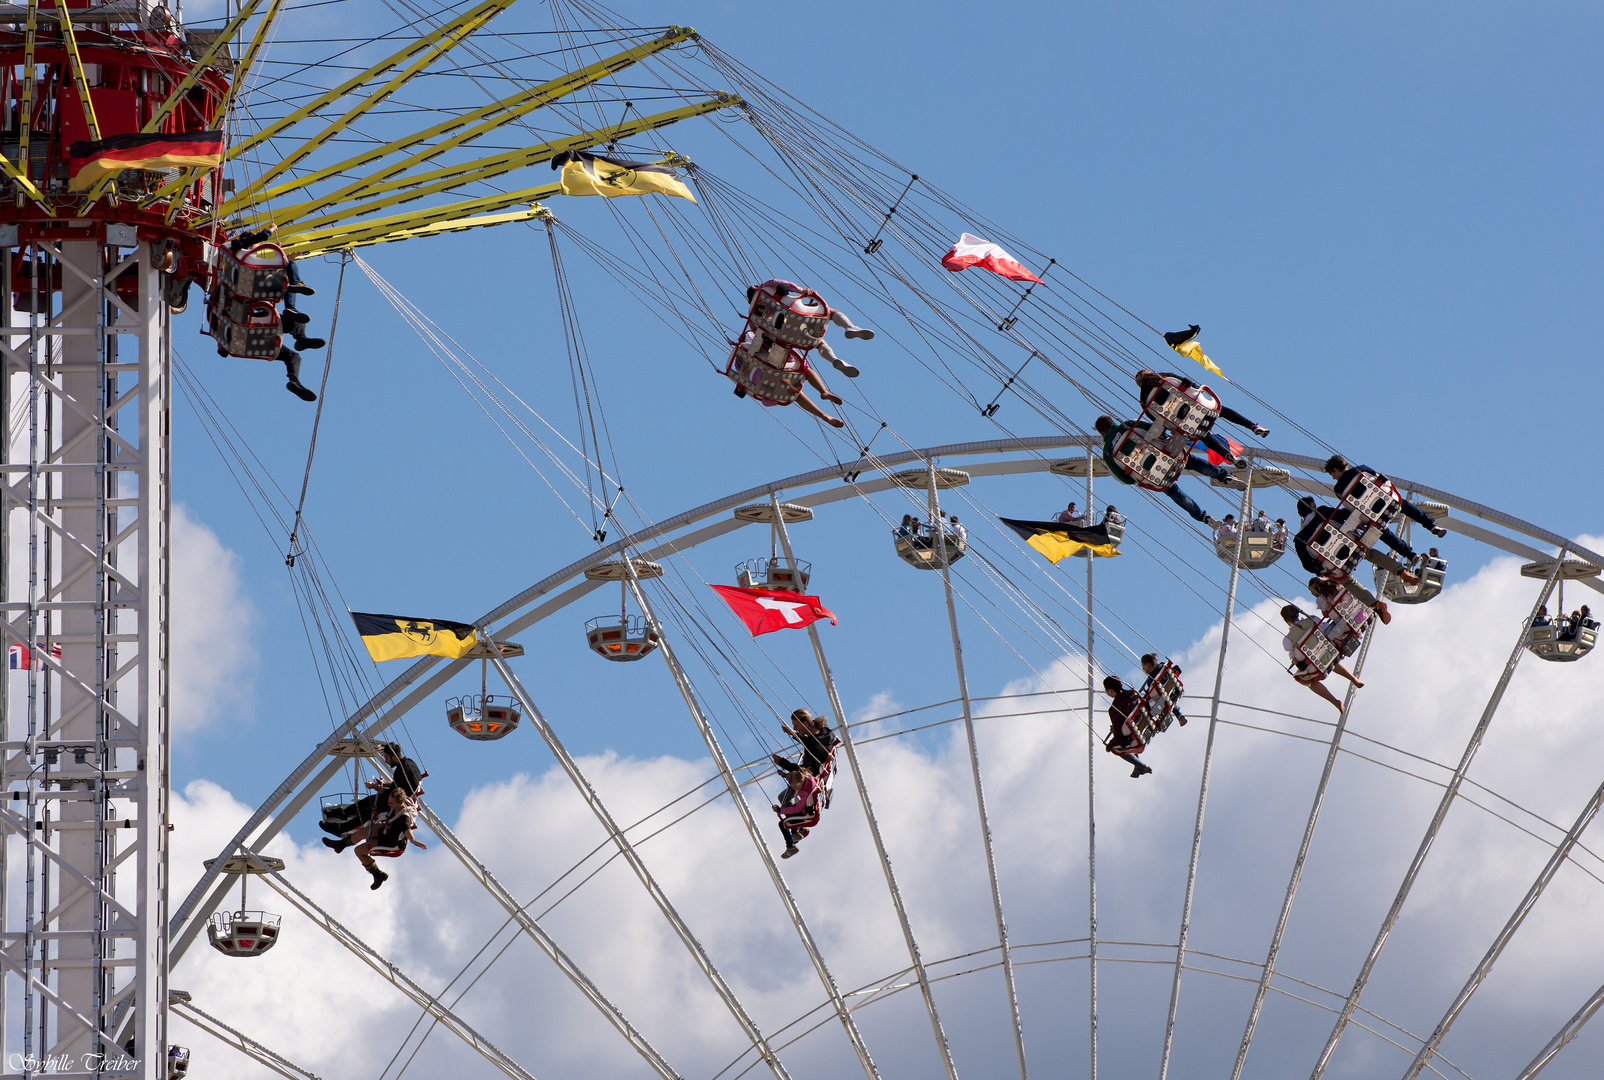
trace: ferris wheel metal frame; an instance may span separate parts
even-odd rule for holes
[[[948,1080],[958,1077],[931,984],[996,967],[1004,977],[1021,1080],[1028,1080],[1024,1036],[1013,972],[1013,952],[1059,943],[1013,943],[1008,938],[950,574],[941,566],[957,682],[996,924],[997,943],[979,952],[927,961],[913,932],[824,648],[815,626],[806,628],[908,951],[909,965],[863,987],[843,991],[837,984],[741,793],[746,785],[723,751],[635,571],[637,560],[659,560],[758,522],[771,522],[791,564],[796,565],[786,522],[792,513],[901,488],[925,487],[933,521],[940,509],[939,490],[953,485],[949,467],[962,463],[964,478],[1049,472],[1086,478],[1088,507],[1100,440],[1093,437],[1050,436],[961,443],[912,450],[787,477],[707,503],[609,543],[516,594],[478,620],[495,666],[570,780],[747,1036],[754,1059],[738,1075],[764,1064],[778,1080],[789,1080],[778,1052],[821,1025],[838,1019],[868,1079],[880,1076],[853,1012],[907,989],[919,989]],[[641,857],[508,664],[502,649],[507,640],[608,582],[585,572],[611,559],[628,569],[625,585],[660,638],[665,660],[820,980],[825,999],[784,1028],[766,1035],[758,1028]],[[1461,756],[1431,820],[1351,989],[1345,993],[1294,979],[1299,986],[1324,992],[1336,1021],[1310,1075],[1319,1080],[1347,1026],[1358,1025],[1413,1056],[1404,1080],[1435,1070],[1443,1038],[1604,803],[1604,783],[1595,791],[1429,1036],[1417,1036],[1360,1006],[1360,998],[1526,648],[1528,617]],[[171,963],[176,966],[231,886],[222,868],[230,855],[258,853],[310,804],[350,757],[435,693],[472,661],[422,657],[384,687],[324,740],[257,809],[175,909],[170,925]],[[1396,486],[1451,508],[1450,530],[1502,551],[1551,565],[1531,616],[1546,602],[1571,556],[1604,567],[1604,557],[1574,541],[1482,504],[1396,476]],[[678,1080],[678,1073],[442,820],[425,806],[421,818],[476,880],[659,1076]],[[1187,942],[1241,559],[1231,566],[1178,939],[1150,947],[1172,955],[1173,977],[1162,1044],[1159,1080],[1168,1073],[1184,971],[1245,978],[1192,964]],[[520,1080],[533,1075],[277,872],[262,877],[281,896],[504,1074]],[[1239,1080],[1268,993],[1290,993],[1272,982],[1282,939],[1343,738],[1354,692],[1350,687],[1331,741],[1264,962],[1219,958],[1258,969],[1254,997],[1231,1075]],[[1088,723],[1088,930],[1085,954],[1054,959],[1088,962],[1090,1077],[1097,1077],[1098,957],[1095,788],[1096,735]],[[172,1004],[181,1015],[280,1074],[298,1080],[314,1076],[179,997]],[[1604,1004],[1602,985],[1541,1049],[1516,1080],[1536,1076]],[[1250,452],[1240,521],[1250,520],[1256,466],[1287,466],[1320,475],[1320,459],[1272,450]],[[1095,642],[1092,581],[1096,559],[1087,559],[1087,709],[1092,715]],[[1322,490],[1285,469],[1271,482],[1311,493]],[[1368,633],[1356,660],[1360,672],[1370,645]],[[800,1024],[803,1031],[780,1043],[777,1037]],[[1604,594],[1596,578],[1580,583]],[[1556,547],[1550,555],[1525,540]]]

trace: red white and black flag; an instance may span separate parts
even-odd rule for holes
[[[191,167],[215,168],[221,164],[224,152],[224,133],[219,130],[180,133],[137,133],[118,135],[97,141],[75,141],[69,148],[69,192],[89,191],[101,178],[123,169],[161,169]]]
[[[754,637],[778,630],[804,627],[822,618],[828,618],[834,625],[837,621],[835,615],[822,605],[818,597],[761,589],[750,589],[717,585],[710,585],[744,623]]]

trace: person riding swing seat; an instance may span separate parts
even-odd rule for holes
[[[816,292],[782,279],[771,279],[746,290],[749,307],[742,333],[735,342],[724,373],[735,383],[736,397],[750,396],[768,407],[794,404],[839,429],[846,423],[823,412],[807,395],[803,384],[812,385],[826,402],[841,405],[843,399],[831,393],[809,362],[809,354],[815,351],[849,378],[856,378],[859,369],[840,360],[823,338],[830,323],[843,326],[848,337],[872,339],[874,331],[855,326],[844,312],[833,310]]]

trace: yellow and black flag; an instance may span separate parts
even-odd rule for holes
[[[552,158],[551,168],[561,169],[560,182],[563,195],[573,196],[598,196],[610,197],[658,193],[696,201],[674,168],[666,164],[623,161],[583,151],[569,151]]]
[[[426,619],[379,614],[350,612],[353,620],[366,648],[375,661],[433,655],[454,659],[462,658],[477,642],[477,633],[472,625],[437,619]]]
[[[1106,526],[1101,524],[1090,527],[1074,527],[1054,522],[1028,521],[998,518],[1014,531],[1031,547],[1038,551],[1054,564],[1083,550],[1090,550],[1095,556],[1112,557],[1121,554],[1109,536]]]

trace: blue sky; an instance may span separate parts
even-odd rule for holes
[[[1598,118],[1600,91],[1592,52],[1604,18],[1593,5],[1106,5],[812,4],[805,11],[695,2],[618,5],[627,20],[685,24],[869,143],[1019,235],[1160,330],[1202,323],[1205,348],[1233,379],[1348,455],[1574,536],[1600,533],[1595,474],[1592,336],[1601,295]],[[348,269],[307,518],[343,596],[356,609],[470,619],[594,546],[354,268]],[[735,401],[700,359],[570,245],[563,252],[627,488],[658,519],[754,484],[818,466],[814,425]],[[263,797],[330,729],[281,557],[184,404],[175,407],[175,499],[238,556],[234,633],[248,635],[255,661],[228,660],[235,682],[176,741],[177,783],[212,779],[249,804]],[[379,272],[572,438],[576,423],[543,229],[511,227],[363,251]],[[896,562],[878,518],[848,507],[798,530],[799,553],[814,560],[816,591],[844,617],[826,636],[850,712],[881,695],[908,703],[949,696],[943,604],[933,582]],[[660,663],[610,666],[582,651],[581,624],[613,603],[597,594],[533,634],[522,677],[576,752],[696,756],[701,748]],[[1163,650],[1178,655],[1214,626],[1226,570],[1145,496],[1121,490],[1120,509],[1151,526],[1163,545],[1098,566],[1105,604]],[[285,487],[299,486],[313,411],[283,392],[275,369],[212,355],[192,313],[175,321],[176,345]],[[895,351],[885,337],[852,346],[863,388],[913,446],[992,438],[1000,433]],[[431,797],[453,806],[475,786],[548,763],[527,731],[491,749],[461,744],[433,708],[408,718],[408,735],[431,772]],[[976,493],[998,513],[1043,517],[1074,496],[1061,480],[999,481]],[[964,629],[977,693],[1027,675],[1010,647],[971,621]],[[707,120],[659,136],[722,176],[748,176]],[[554,200],[554,212],[586,236],[611,236],[601,200]],[[710,581],[768,546],[755,532],[694,561]],[[331,258],[304,267],[319,294],[302,305],[326,328],[338,266]],[[367,33],[343,5],[308,13],[309,36]],[[1007,398],[999,418],[1024,435],[1052,433],[1019,401]],[[1060,382],[1036,384],[1085,428],[1095,413]],[[1452,536],[1443,551],[1467,578],[1491,553]],[[800,640],[774,643],[781,666],[803,678],[810,660]],[[1316,455],[1317,445],[1271,419],[1270,446]],[[811,281],[854,314],[872,306],[843,282]],[[501,30],[544,28],[546,7],[503,15]]]

